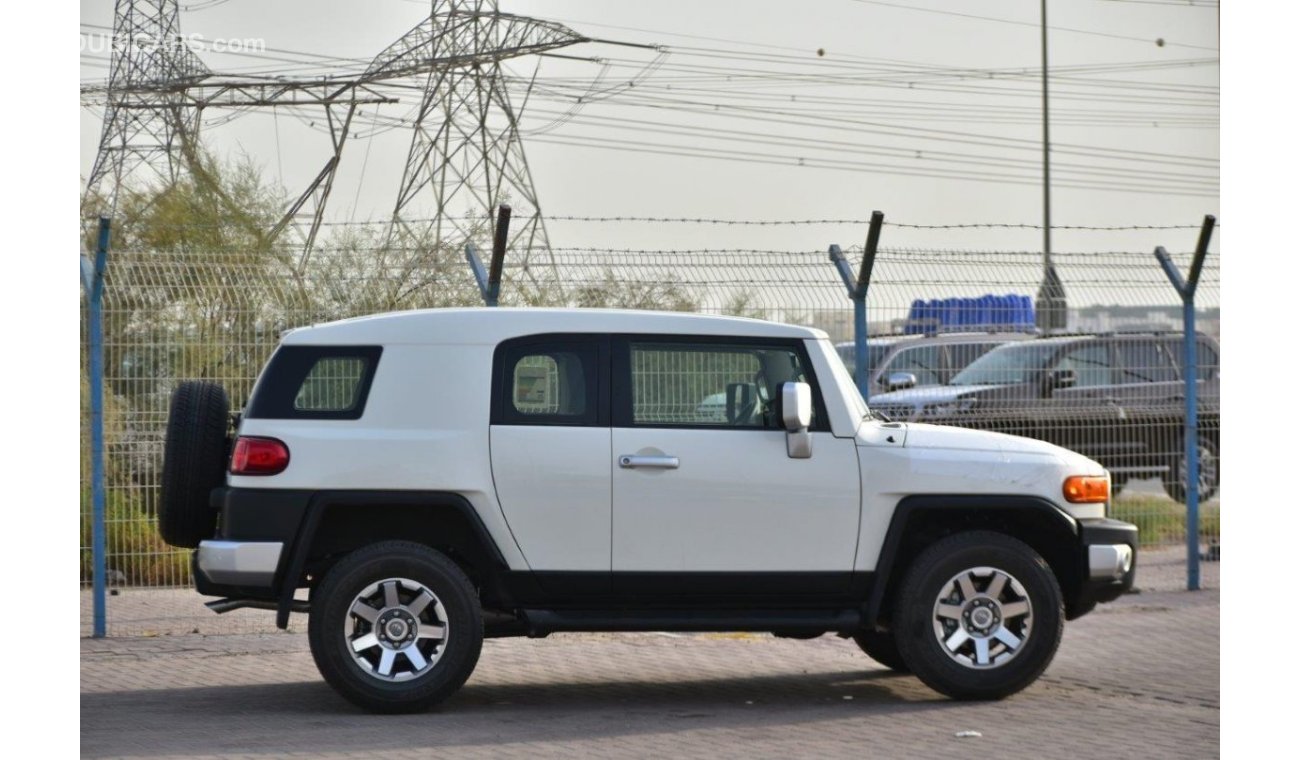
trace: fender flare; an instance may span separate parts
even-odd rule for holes
[[[864,607],[864,626],[874,629],[885,601],[886,590],[893,575],[900,550],[912,522],[918,515],[975,510],[987,515],[992,509],[1001,512],[1027,512],[1045,516],[1077,540],[1079,535],[1078,521],[1058,506],[1041,497],[1011,494],[1002,495],[928,494],[904,497],[897,503],[876,563],[871,586]]]
[[[287,628],[299,577],[303,574],[311,547],[324,514],[331,507],[364,508],[368,506],[401,506],[447,508],[456,510],[462,515],[489,553],[489,558],[501,572],[491,574],[487,581],[494,584],[494,592],[505,594],[504,585],[498,580],[509,565],[475,509],[463,495],[451,492],[433,491],[333,490],[314,492],[309,499],[304,516],[294,539],[292,551],[283,563],[277,580],[279,596],[276,608],[276,626],[281,629]]]

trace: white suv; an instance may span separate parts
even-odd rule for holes
[[[1137,528],[1106,518],[1110,482],[1099,464],[1052,444],[1007,435],[873,419],[827,336],[818,330],[746,319],[651,312],[588,310],[446,309],[380,315],[293,330],[269,360],[230,439],[226,395],[216,383],[185,383],[173,394],[159,523],[164,539],[194,552],[195,584],[217,612],[246,607],[273,609],[282,628],[292,612],[309,612],[308,636],[319,670],[343,696],[373,711],[423,710],[454,692],[473,671],[484,636],[541,636],[560,631],[764,631],[799,639],[831,632],[856,641],[868,655],[955,698],[996,699],[1025,688],[1048,666],[1068,620],[1132,587]],[[722,393],[721,410],[701,402]]]

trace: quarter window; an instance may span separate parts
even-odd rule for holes
[[[253,419],[330,419],[343,420],[358,419],[363,415],[369,391],[382,353],[380,346],[334,346],[290,345],[280,347],[271,358],[248,401],[244,416]]]
[[[358,400],[358,392],[366,375],[366,359],[359,357],[328,357],[319,359],[308,373],[295,397],[293,406],[295,410],[313,412],[344,412],[354,408]]]

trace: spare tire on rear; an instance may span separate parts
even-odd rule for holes
[[[172,395],[166,432],[158,522],[160,535],[167,543],[177,547],[196,548],[201,540],[213,537],[218,513],[208,504],[211,491],[223,484],[227,461],[227,432],[229,424],[229,401],[221,384],[203,381],[188,381],[180,384]]]

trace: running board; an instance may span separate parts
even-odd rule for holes
[[[853,632],[863,628],[863,616],[859,609],[773,611],[745,610],[562,610],[522,609],[530,636],[543,636],[555,632],[594,632],[599,631],[646,632],[653,631],[676,632],[731,632],[740,631],[763,632]]]
[[[236,610],[245,608],[271,610],[279,610],[279,603],[273,600],[253,599],[233,599],[228,598],[206,602],[205,606],[217,614],[224,614]],[[290,611],[305,613],[310,612],[310,605],[308,601],[302,600],[292,600]]]

